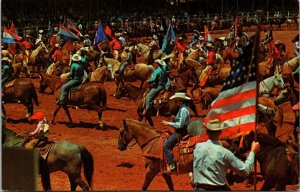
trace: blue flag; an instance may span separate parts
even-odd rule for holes
[[[107,37],[102,26],[99,26],[97,31],[95,35],[94,44],[95,45],[97,45],[101,42],[107,39]]]
[[[171,25],[169,25],[167,32],[164,38],[164,40],[162,46],[162,50],[163,52],[167,52],[166,49],[167,51],[167,46],[170,46],[171,44],[171,42],[175,42],[176,38],[174,31]]]

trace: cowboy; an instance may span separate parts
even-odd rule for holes
[[[118,60],[119,54],[119,52],[122,48],[122,44],[120,40],[118,38],[120,37],[120,33],[115,33],[115,35],[116,36],[112,37],[112,41],[110,41],[111,53],[112,51],[113,57],[114,59]]]
[[[25,54],[29,57],[31,49],[33,44],[31,40],[31,36],[27,34],[25,37],[24,41],[21,43],[21,45],[24,49],[25,50]]]
[[[57,44],[59,39],[57,35],[58,31],[58,27],[54,27],[54,32],[50,40],[49,45],[50,43],[52,50],[55,46],[55,44]]]
[[[180,65],[183,61],[184,57],[183,55],[186,51],[187,49],[188,51],[189,47],[184,40],[182,36],[180,36],[177,43],[175,45],[174,50],[178,52],[178,67],[179,69]]]
[[[223,129],[223,124],[217,119],[213,119],[204,124],[208,138],[207,142],[201,142],[196,144],[194,152],[193,170],[194,176],[194,186],[196,191],[203,190],[216,191],[226,191],[230,190],[226,178],[227,169],[232,169],[236,172],[241,175],[249,175],[253,166],[254,162],[255,155],[260,149],[260,143],[253,141],[250,152],[245,162],[243,162],[238,158],[230,151],[219,144],[219,140]]]
[[[87,52],[89,51],[87,47],[83,47],[81,48],[80,49],[81,63],[84,68],[84,75],[82,83],[88,82],[88,66],[89,64],[87,60]]]
[[[55,44],[55,49],[53,50],[55,50],[52,56],[51,57],[53,61],[53,62],[47,69],[46,74],[52,75],[52,74],[57,67],[61,65],[63,65],[63,59],[64,55],[61,49],[61,48],[60,44],[56,43],[58,44]],[[50,53],[51,54],[52,50]]]
[[[129,47],[125,47],[124,49],[127,55],[127,56],[124,60],[120,66],[119,74],[122,76],[123,76],[125,69],[128,65],[132,64],[132,55],[129,50]]]
[[[79,85],[83,82],[82,81],[84,74],[84,68],[81,63],[81,56],[77,54],[74,54],[72,57],[72,62],[70,72],[67,78],[68,78],[69,82],[68,80],[61,88],[61,92],[60,99],[56,102],[61,105],[65,105],[67,100],[68,92],[71,88]]]
[[[44,113],[40,112],[36,112],[31,118],[31,120],[35,120],[38,121],[37,127],[36,127],[35,131],[31,132],[24,138],[23,145],[24,147],[29,149],[33,148],[43,141],[47,141],[48,140],[49,132],[49,125]]]
[[[121,37],[120,35],[119,39],[122,44],[122,47],[125,47],[126,45],[126,41],[125,37],[127,33],[125,30],[123,33],[122,31]]]
[[[213,49],[214,47],[212,43],[207,43],[206,45],[207,51],[208,49],[207,58],[205,60],[207,64],[205,68],[201,73],[199,79],[200,84],[198,84],[202,87],[205,86],[207,80],[212,70],[218,68],[218,66],[216,64],[216,57],[215,53]]]
[[[84,38],[83,42],[85,47],[88,47],[92,45],[92,43],[90,39],[89,40],[89,35],[87,34],[83,36],[85,37]]]
[[[188,97],[187,97],[185,93],[181,92],[177,92],[169,99],[171,100],[175,100],[175,102],[176,106],[180,107],[173,122],[169,122],[164,120],[162,122],[163,125],[168,126],[167,128],[172,127],[173,129],[171,130],[172,134],[164,143],[163,147],[166,157],[168,165],[167,169],[167,173],[171,173],[170,172],[175,170],[176,166],[173,154],[173,149],[176,144],[180,141],[180,139],[187,135],[187,128],[190,123],[190,114],[188,106],[188,101],[192,99]]]
[[[164,64],[164,62],[162,60],[158,59],[156,60],[155,60],[153,65],[155,69],[152,75],[152,77],[146,82],[152,86],[151,90],[147,93],[146,100],[146,105],[143,114],[144,115],[148,114],[150,112],[150,108],[155,98],[159,93],[162,90],[164,90],[166,85],[168,81],[168,71],[165,70],[163,66]]]
[[[11,64],[11,60],[7,57],[3,57],[1,61],[2,61],[2,70],[1,77],[2,89],[2,93],[4,93],[4,87],[5,83],[6,83],[14,78],[13,77],[14,70]]]

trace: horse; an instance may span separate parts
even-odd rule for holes
[[[277,87],[279,89],[284,89],[285,87],[284,81],[281,74],[279,73],[275,73],[274,75],[266,79],[265,79],[259,83],[259,96],[270,97],[275,87]]]
[[[58,171],[62,171],[68,175],[71,187],[71,191],[75,191],[78,185],[85,191],[91,189],[94,170],[94,160],[92,154],[87,150],[85,146],[78,144],[73,143],[69,141],[57,141],[52,144],[49,150],[46,160],[40,156],[39,160],[41,179],[43,187],[45,191],[51,191],[50,173]],[[11,130],[3,127],[2,132],[2,138],[6,138],[4,139],[2,147],[11,148],[18,147],[22,147],[23,142],[24,138]],[[81,174],[81,170],[82,166],[84,169],[84,175],[86,179],[87,183],[82,179]]]
[[[39,106],[38,98],[36,92],[33,82],[28,79],[15,79],[5,84],[3,88],[4,90],[3,94],[2,99],[5,103],[15,103],[19,101],[27,108],[27,112],[26,117],[29,121],[32,114],[33,114],[34,108],[32,101],[36,104],[34,105]],[[5,109],[3,104],[3,115],[6,119],[6,114]]]
[[[299,159],[295,158],[287,154],[287,145],[279,140],[278,138],[256,131],[256,135],[254,131],[249,132],[251,133],[245,134],[241,137],[240,144],[236,151],[236,155],[237,154],[243,153],[251,149],[251,144],[256,137],[256,141],[260,143],[260,151],[256,154],[256,158],[259,163],[261,172],[264,179],[264,184],[260,190],[264,191],[268,191],[275,187],[276,187],[276,190],[285,191],[287,184],[297,184],[299,177]]]
[[[136,103],[137,105],[138,121],[142,121],[143,117],[142,112],[143,114],[144,106],[144,98],[145,90],[137,87],[129,83],[124,83],[124,85],[120,86],[117,91],[116,94],[116,98],[120,98],[126,95],[127,94],[129,98],[133,99]],[[169,100],[166,102],[159,103],[159,105],[155,104],[153,106],[153,113],[157,112],[158,109],[160,114],[165,116],[176,115],[178,108],[175,103],[174,100]],[[151,117],[151,114],[147,114],[146,113],[145,118],[149,123],[152,127],[154,125],[153,121]],[[198,116],[197,110],[195,105],[191,100],[190,105],[190,107],[196,116],[197,114]],[[160,102],[157,99],[156,102]],[[172,93],[171,96],[173,95]]]
[[[139,43],[135,46],[137,47],[137,51],[139,55],[143,55],[144,60],[145,58],[145,63],[147,63],[149,65],[153,64],[149,61],[155,61],[155,60],[160,58],[162,56],[162,52],[163,51],[159,50],[153,52],[153,56],[152,57],[154,58],[149,58],[150,54],[150,49],[151,51],[150,47],[144,44],[140,43]]]
[[[49,65],[51,64],[50,59],[50,53],[45,45],[42,42],[42,44],[38,46],[35,50],[34,49],[29,57],[29,63],[34,66],[32,66],[32,73],[40,73],[41,68],[42,68],[44,72]]]
[[[102,128],[104,127],[104,123],[101,120],[102,116],[102,112],[107,102],[107,95],[103,85],[98,83],[92,82],[87,82],[89,83],[82,84],[78,90],[74,91],[70,90],[69,97],[67,104],[70,105],[75,105],[79,107],[79,108],[83,108],[88,107],[88,109],[92,109],[96,111],[98,115],[99,127]],[[56,100],[58,100],[60,96],[60,90],[62,83],[60,77],[44,74],[40,74],[40,92],[43,93],[47,86],[53,91],[56,97]],[[62,105],[58,104],[54,112],[52,120],[52,124],[54,124],[56,115],[60,109],[62,107],[66,113],[69,119],[70,123],[70,127],[74,127],[73,121],[72,119],[67,105]]]
[[[211,104],[217,97],[221,90],[222,86],[218,86],[214,87],[205,87],[204,89],[200,89],[199,94],[200,102],[202,105],[202,109],[209,109],[209,108]]]
[[[293,106],[299,102],[299,90],[298,90],[294,87],[290,86],[292,87],[287,87],[287,89],[282,90],[279,94],[274,100],[274,103],[277,105],[281,105],[279,104],[283,103],[287,101],[290,102],[291,106]],[[298,136],[298,132],[297,128],[299,127],[299,110],[292,110],[294,111],[295,119],[293,133],[295,139],[298,144],[299,139]]]
[[[285,81],[291,81],[290,77],[291,77],[293,72],[294,72],[297,67],[299,67],[300,60],[300,56],[297,56],[292,59],[284,63],[282,69],[282,74]]]

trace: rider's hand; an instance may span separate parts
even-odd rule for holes
[[[162,122],[163,125],[168,125],[168,122],[164,120]]]
[[[256,152],[260,151],[260,146],[259,142],[257,142],[253,141],[251,147],[251,151],[255,153],[258,153]]]

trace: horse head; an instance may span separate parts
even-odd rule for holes
[[[291,88],[288,88],[284,89],[280,91],[278,96],[274,99],[274,104],[277,106],[283,103],[288,101],[289,97],[289,89]]]
[[[275,73],[274,76],[274,85],[280,89],[284,89],[285,87],[284,81],[282,76],[283,75],[279,73]]]
[[[39,91],[40,93],[44,93],[45,90],[48,86],[45,80],[44,79],[44,78],[42,74],[39,74],[40,81],[38,82],[40,82],[40,86]]]
[[[126,150],[127,147],[129,143],[133,138],[133,134],[131,133],[130,132],[128,127],[127,124],[126,120],[123,120],[123,127],[119,129],[118,147],[118,149],[121,151]]]
[[[251,145],[254,140],[254,131],[248,131],[250,132],[241,133],[235,136],[231,141],[231,143],[228,149],[234,153],[235,155],[239,155],[245,153],[251,149]]]

